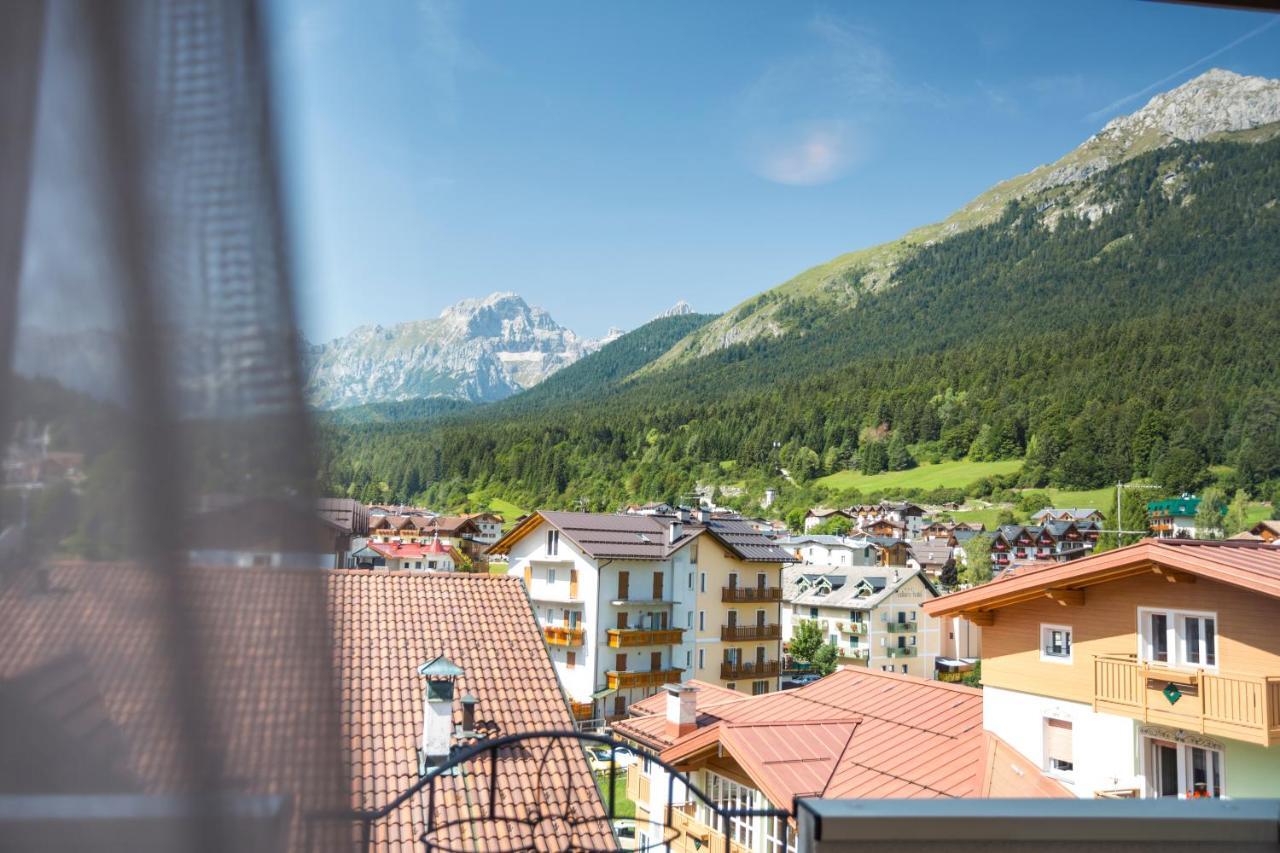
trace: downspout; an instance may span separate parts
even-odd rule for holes
[[[603,569],[614,562],[614,559],[609,559],[603,563],[597,562],[596,568],[597,586],[597,597],[596,606],[597,622],[598,624],[602,614],[601,602]],[[597,655],[600,656],[600,640],[599,633],[600,627],[597,623],[597,640],[596,644]],[[602,710],[600,718],[603,721],[605,717],[604,711],[603,698],[601,698]],[[592,668],[598,667],[598,661]],[[595,693],[596,689],[593,687],[592,692]],[[607,677],[605,686],[607,687]]]

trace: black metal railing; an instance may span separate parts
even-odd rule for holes
[[[779,834],[779,851],[788,849],[790,812],[778,808],[734,809],[713,801],[681,770],[633,744],[609,736],[567,731],[537,731],[487,740],[459,749],[447,761],[431,768],[412,785],[381,807],[322,817],[352,822],[361,851],[376,849],[396,836],[403,838],[405,822],[426,851],[512,853],[519,851],[648,851],[682,849],[681,838],[701,848],[709,831],[731,840],[736,820],[756,820],[755,832],[767,832],[771,822]],[[666,797],[660,814],[648,814],[649,803],[637,803],[648,815],[648,820],[620,816],[620,756],[631,773],[658,767],[665,771]]]

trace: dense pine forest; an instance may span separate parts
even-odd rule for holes
[[[895,272],[892,284],[843,311],[789,307],[787,320],[802,331],[734,346],[677,367],[634,375],[707,317],[630,334],[537,387],[502,403],[417,418],[327,418],[320,427],[322,490],[373,500],[418,501],[441,507],[463,506],[476,491],[504,497],[524,506],[610,508],[629,500],[679,498],[700,483],[772,484],[796,492],[822,474],[854,467],[868,472],[945,459],[1023,459],[1022,469],[1003,482],[973,484],[971,494],[1016,486],[1094,487],[1136,477],[1148,478],[1172,493],[1202,487],[1228,465],[1233,486],[1271,500],[1280,475],[1280,139],[1258,144],[1204,143],[1163,148],[1096,176],[1071,194],[1043,195],[1010,204],[999,221],[916,251]]]

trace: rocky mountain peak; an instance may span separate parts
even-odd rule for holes
[[[693,313],[693,309],[685,300],[681,299],[672,306],[656,315],[653,319],[655,320],[675,316],[680,316]]]
[[[1173,89],[1155,96],[1142,108],[1131,114],[1113,119],[1096,136],[1103,140],[1126,137],[1133,140],[1151,131],[1172,139],[1196,141],[1215,133],[1245,130],[1280,121],[1280,81],[1256,76],[1247,76],[1223,69],[1214,68]]]

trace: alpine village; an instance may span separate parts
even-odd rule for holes
[[[461,805],[463,776],[444,771],[459,755],[522,733],[568,731],[589,738],[551,764],[570,814],[609,816],[608,828],[574,822],[572,849],[667,849],[690,853],[784,853],[804,846],[805,802],[898,800],[1242,800],[1280,797],[1280,287],[1280,82],[1213,69],[1113,120],[1060,160],[996,186],[943,221],[821,264],[718,315],[696,313],[697,293],[635,330],[581,339],[512,292],[461,300],[441,315],[306,346],[304,360],[318,460],[316,511],[288,520],[210,492],[183,544],[218,632],[249,633],[255,610],[243,604],[297,578],[322,573],[357,810],[376,810],[439,772],[443,805],[418,800],[370,827],[373,849],[417,849],[425,812],[484,801],[543,802],[514,776]],[[46,374],[21,381],[24,417],[9,440],[4,463],[5,501],[22,503],[22,537],[0,536],[5,548],[51,548],[44,581],[86,614],[62,635],[26,612],[31,632],[50,631],[39,655],[11,645],[2,651],[4,679],[21,679],[60,660],[66,636],[103,650],[92,671],[114,672],[109,656],[140,654],[103,639],[124,627],[145,584],[98,584],[89,564],[122,557],[111,534],[130,510],[112,495],[119,465],[89,426],[119,417],[116,407],[51,357]],[[126,702],[103,701],[121,713],[112,759],[126,776],[149,777]],[[524,849],[498,829],[457,824],[454,850]],[[241,532],[302,523],[312,545],[274,551]],[[128,678],[102,678],[98,688],[108,698],[130,691]],[[0,620],[30,607],[5,588]],[[69,735],[67,756],[93,750]],[[215,458],[198,481],[218,483]]]

